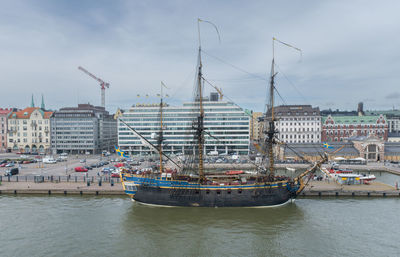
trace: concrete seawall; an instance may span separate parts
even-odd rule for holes
[[[55,183],[47,182],[43,183],[23,182],[2,182],[0,189],[0,194],[48,194],[46,195],[56,194],[69,195],[67,194],[84,195],[125,195],[121,183],[115,183],[112,187],[110,183],[105,183],[100,186],[97,184],[91,183],[89,187],[86,183],[79,183],[67,182]]]
[[[336,196],[334,197],[343,196],[350,196],[355,197],[359,196],[374,197],[400,197],[400,191],[395,189],[394,187],[380,182],[374,181],[369,185],[365,184],[357,185],[341,185],[333,181],[310,181],[303,191],[299,197],[323,197]]]

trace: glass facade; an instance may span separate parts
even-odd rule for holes
[[[249,150],[250,126],[250,117],[239,107],[230,102],[216,101],[203,101],[205,117],[204,116],[205,139],[205,150],[206,154],[216,151],[220,154],[248,154]],[[195,150],[195,136],[194,123],[197,121],[199,105],[197,101],[191,103],[185,103],[180,107],[174,107],[166,105],[162,108],[163,115],[163,148],[164,152],[178,154]],[[160,104],[145,105],[137,104],[130,109],[124,112],[120,118],[148,140],[155,145],[157,145],[157,139],[160,133]],[[126,151],[133,155],[144,155],[151,154],[150,149],[141,143],[139,138],[132,133],[126,125],[119,121],[118,124],[118,142],[120,149]]]

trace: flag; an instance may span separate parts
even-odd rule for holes
[[[128,155],[124,154],[126,153],[122,151],[118,148],[120,147],[115,146],[116,153],[120,156],[126,158],[128,158]]]
[[[333,149],[333,146],[332,146],[327,143],[323,143],[323,147],[329,149]]]

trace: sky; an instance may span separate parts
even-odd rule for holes
[[[192,99],[198,48],[199,44],[197,25],[197,18],[210,21],[217,26],[220,36],[220,42],[213,26],[205,22],[200,23],[203,70],[204,77],[214,85],[221,88],[226,98],[242,107],[256,111],[264,111],[272,57],[272,36],[303,50],[302,54],[291,48],[275,43],[276,87],[280,95],[275,97],[277,104],[309,104],[325,109],[355,110],[358,102],[364,102],[364,108],[370,110],[400,108],[400,28],[400,1],[234,1],[177,1],[45,0],[30,1],[16,0],[0,0],[0,83],[1,87],[0,107],[5,108],[11,107],[24,108],[30,105],[32,93],[38,106],[43,93],[47,109],[75,106],[79,103],[89,103],[100,106],[100,85],[77,68],[82,66],[111,85],[106,91],[106,109],[113,113],[117,108],[126,109],[137,103],[157,103],[161,80],[165,83],[168,103],[178,106]],[[205,84],[206,95],[215,90]]]

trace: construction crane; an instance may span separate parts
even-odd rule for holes
[[[223,96],[222,89],[223,88],[219,88],[213,85],[211,85],[218,93],[220,97],[220,100],[222,100],[224,95]]]
[[[105,89],[106,87],[109,88],[109,83],[103,81],[102,79],[98,78],[94,75],[82,67],[80,66],[77,68],[82,71],[99,82],[100,83],[101,91],[101,106],[104,107],[105,107]]]
[[[219,88],[214,85],[203,77],[202,77],[204,81],[214,88],[218,93],[220,97],[220,100],[222,100],[224,95],[223,96],[222,88]]]

